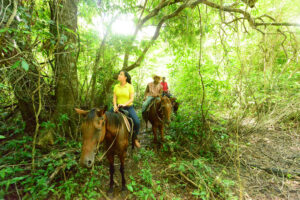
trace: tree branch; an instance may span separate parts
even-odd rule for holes
[[[239,13],[245,17],[235,19],[229,23],[242,19],[242,20],[246,19],[251,27],[256,30],[264,34],[266,34],[256,27],[258,26],[266,25],[279,26],[300,26],[300,24],[294,23],[278,23],[274,22],[270,23],[265,22],[261,23],[256,23],[254,18],[251,17],[250,13],[243,10],[236,8],[231,7],[233,6],[222,6],[206,0],[187,1],[180,6],[176,11],[171,14],[164,16],[160,21],[157,26],[155,33],[152,38],[148,45],[144,49],[142,53],[138,58],[135,63],[134,63],[129,66],[128,65],[129,50],[138,32],[145,22],[151,18],[157,15],[160,10],[166,6],[180,2],[180,1],[176,0],[172,2],[163,2],[160,4],[152,11],[138,23],[133,37],[129,44],[125,54],[123,66],[123,70],[129,71],[139,66],[140,66],[141,62],[144,58],[145,55],[151,46],[158,37],[160,30],[162,26],[165,21],[172,18],[176,16],[184,9],[188,7],[193,8],[199,4],[204,4],[210,7],[214,8],[228,12]],[[262,20],[261,17],[267,17],[273,20],[273,18],[267,15],[261,15],[258,19]]]
[[[12,22],[15,16],[16,16],[17,10],[18,0],[14,0],[14,5],[12,14],[8,20],[5,27],[8,28]]]
[[[243,10],[226,6],[221,6],[212,2],[205,0],[198,0],[194,2],[193,1],[192,5],[196,5],[200,3],[202,3],[210,7],[226,11],[226,12],[230,12],[239,13],[243,15],[247,20],[252,28],[256,29],[256,26],[260,26],[264,25],[269,26],[300,26],[300,24],[296,23],[288,23],[284,22],[280,23],[275,22],[269,23],[256,23],[254,18],[252,18],[250,14],[247,12]],[[260,17],[267,17],[273,20],[273,18],[267,15],[264,15]]]
[[[136,61],[136,62],[131,65],[127,67],[124,67],[123,65],[123,70],[129,71],[139,66],[144,58],[145,55],[154,42],[158,37],[160,32],[160,30],[165,21],[169,19],[173,18],[179,14],[184,8],[191,6],[187,3],[183,3],[178,9],[172,13],[163,17],[158,24],[155,32],[153,36],[147,46],[148,47],[145,47],[142,53]]]
[[[140,18],[138,24],[137,23],[135,31],[129,43],[125,52],[123,66],[123,68],[127,68],[128,66],[128,61],[129,57],[130,49],[131,48],[134,41],[137,35],[137,34],[144,24],[150,19],[154,17],[158,14],[160,10],[167,6],[175,4],[181,1],[179,0],[176,0],[172,1],[163,1],[155,8],[146,16],[142,19],[141,20],[142,15],[141,13]],[[147,1],[146,1],[143,8],[142,13],[143,13],[146,6]]]
[[[255,26],[264,26],[262,25],[267,26],[300,26],[300,24],[296,23],[292,23],[282,22],[283,23],[272,22],[268,23],[267,22],[263,23],[255,23]]]

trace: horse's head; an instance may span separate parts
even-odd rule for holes
[[[179,107],[179,103],[178,103],[176,98],[175,97],[171,97],[170,100],[172,104],[174,113],[176,114]]]
[[[106,130],[106,122],[105,124],[106,118],[105,114],[106,108],[102,109],[93,109],[89,111],[82,110],[75,108],[76,112],[80,115],[84,117],[84,121],[83,121],[81,126],[82,136],[83,141],[81,155],[79,163],[82,166],[90,168],[94,164],[95,156],[97,149],[98,144],[103,141],[105,136]]]
[[[166,96],[165,96],[161,98],[161,107],[163,114],[163,119],[166,124],[170,124],[171,120],[171,116],[172,106],[170,99]]]

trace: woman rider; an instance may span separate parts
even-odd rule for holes
[[[133,135],[134,141],[134,145],[138,148],[140,148],[140,144],[137,138],[138,132],[139,134],[140,125],[140,121],[133,107],[134,95],[134,89],[132,85],[131,84],[131,76],[125,71],[123,70],[119,72],[118,78],[119,84],[114,85],[113,104],[113,111],[116,112],[118,111],[120,107],[121,107],[129,112],[129,116],[133,119],[134,127],[134,131]]]

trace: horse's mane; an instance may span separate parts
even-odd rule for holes
[[[113,129],[117,129],[122,124],[122,120],[123,120],[120,114],[118,113],[106,111],[105,113],[107,120],[108,125]]]
[[[92,109],[91,109],[87,116],[86,120],[84,121],[87,123],[89,123],[93,121],[95,117],[96,113],[96,109],[94,108]]]

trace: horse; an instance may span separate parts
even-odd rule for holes
[[[172,109],[172,105],[170,99],[166,96],[164,96],[159,99],[153,99],[154,103],[151,103],[150,106],[148,113],[148,119],[150,122],[152,126],[152,130],[154,135],[154,143],[157,143],[157,128],[159,128],[161,135],[161,140],[164,141],[164,131],[163,131],[165,122],[168,126],[170,124],[171,120],[170,120]]]
[[[93,166],[95,160],[95,156],[97,152],[99,144],[104,141],[105,145],[106,156],[109,162],[110,182],[108,193],[112,193],[114,181],[113,182],[114,166],[114,155],[118,155],[121,164],[120,169],[121,174],[122,178],[122,191],[126,190],[126,182],[124,174],[124,165],[128,143],[129,136],[129,132],[123,119],[120,113],[108,112],[107,113],[106,108],[102,109],[93,109],[89,111],[74,108],[79,115],[84,116],[84,120],[81,125],[82,134],[83,142],[81,154],[79,162],[81,166],[89,168]]]
[[[179,102],[177,102],[177,98],[175,97],[171,97],[170,100],[171,101],[174,113],[177,114],[177,113],[179,106]]]

